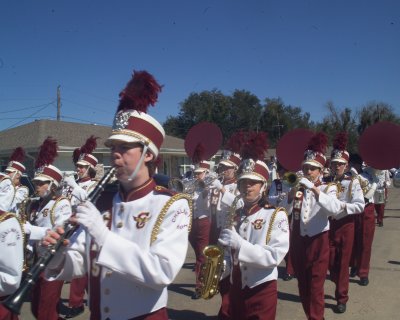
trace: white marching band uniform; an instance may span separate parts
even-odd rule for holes
[[[236,254],[237,259],[239,263],[242,277],[242,289],[246,286],[252,288],[262,283],[278,279],[278,272],[277,268],[285,256],[289,249],[289,229],[287,215],[286,211],[281,208],[277,209],[276,215],[272,221],[272,217],[275,209],[260,208],[257,212],[248,216],[241,215],[238,230],[239,235],[244,239],[239,250]],[[269,235],[270,241],[267,236],[271,224],[271,234]]]
[[[318,202],[315,197],[314,193],[308,189],[305,189],[303,193],[304,195],[300,210],[301,214],[294,213],[292,224],[294,223],[294,220],[300,220],[300,232],[301,236],[307,236],[311,237],[325,231],[329,230],[329,222],[328,217],[342,213],[345,209],[341,207],[341,204],[337,198],[337,186],[334,184],[323,185],[323,184],[316,187],[320,190]],[[293,204],[293,209],[295,209],[296,203]]]
[[[2,297],[11,294],[19,287],[21,279],[23,266],[24,238],[25,236],[21,225],[18,219],[13,215],[3,212],[0,216],[0,250],[1,254],[0,265],[0,297]]]
[[[100,278],[101,294],[100,302],[101,319],[125,319],[132,318],[167,306],[167,287],[175,278],[184,263],[188,246],[188,232],[191,221],[191,214],[187,200],[183,199],[175,200],[162,217],[163,207],[171,196],[158,194],[155,190],[142,197],[125,203],[118,193],[114,198],[112,206],[112,214],[108,211],[102,212],[105,224],[111,219],[110,231],[102,247],[92,246],[92,250],[97,248],[97,259],[90,269],[92,277],[97,274]],[[81,232],[74,242],[66,251],[61,265],[51,266],[47,271],[47,277],[52,280],[56,279],[67,280],[85,275],[90,264],[85,253],[85,232]]]
[[[0,172],[0,210],[5,211],[11,211],[13,200],[14,202],[15,194],[15,189],[11,180],[9,176],[5,174]]]
[[[15,196],[13,201],[11,207],[10,211],[18,214],[19,210],[19,204],[21,203],[29,197],[29,188],[23,185],[18,185],[20,186],[15,187]]]
[[[353,214],[359,214],[363,212],[365,204],[363,192],[362,192],[359,180],[355,178],[345,176],[341,181],[337,181],[339,189],[338,198],[341,203],[342,211],[341,213],[332,217],[333,219],[338,220]]]

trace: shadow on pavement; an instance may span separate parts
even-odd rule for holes
[[[168,290],[180,294],[187,296],[192,296],[194,289],[195,285],[193,284],[172,284],[168,286]],[[185,288],[192,288],[191,290],[187,289]]]
[[[170,319],[173,320],[186,320],[190,319],[203,320],[217,320],[217,316],[209,316],[201,312],[194,311],[190,310],[180,310],[168,309],[168,314]]]
[[[387,262],[390,264],[400,265],[400,261],[396,261],[390,260]]]

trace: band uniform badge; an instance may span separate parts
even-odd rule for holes
[[[252,224],[255,230],[259,230],[263,228],[262,227],[265,223],[264,219],[257,219],[253,222],[252,223]]]
[[[149,216],[150,214],[150,212],[143,212],[139,214],[137,214],[139,215],[135,217],[135,215],[133,218],[136,223],[136,227],[139,229],[143,228],[148,221],[149,221],[151,217]]]

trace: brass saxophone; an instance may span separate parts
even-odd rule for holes
[[[199,293],[201,298],[206,299],[210,299],[219,293],[219,283],[221,276],[224,271],[224,248],[220,246],[216,245],[207,245],[203,250],[203,254],[206,258],[206,262],[201,266],[199,278],[200,282],[200,288]],[[241,196],[239,194],[234,200],[230,208],[226,222],[225,227],[231,229],[234,223],[234,218],[236,209],[236,205]]]

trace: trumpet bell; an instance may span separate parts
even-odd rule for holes
[[[299,182],[299,177],[296,173],[292,172],[286,172],[283,176],[282,178],[283,182],[290,186],[294,186],[298,184]]]

